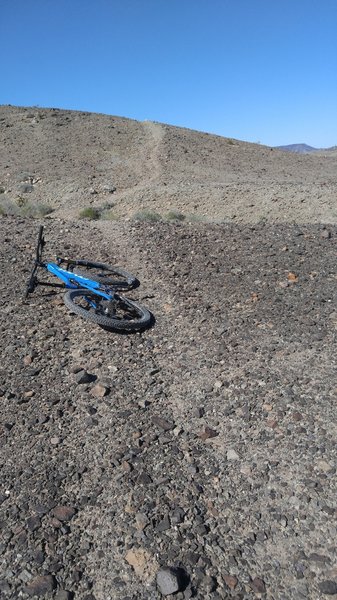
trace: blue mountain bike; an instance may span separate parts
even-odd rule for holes
[[[71,311],[90,321],[109,329],[123,331],[135,331],[143,329],[149,326],[153,318],[149,311],[135,302],[119,294],[117,290],[129,290],[137,286],[139,282],[135,277],[122,269],[99,263],[92,262],[85,260],[73,260],[66,258],[56,257],[56,263],[42,261],[42,254],[45,243],[43,232],[43,226],[40,226],[34,266],[26,288],[25,299],[34,291],[37,285],[43,285],[57,287],[69,288],[64,297],[65,304]],[[37,280],[37,269],[43,269],[60,279],[63,283],[55,283]]]

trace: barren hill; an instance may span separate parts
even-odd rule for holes
[[[98,114],[50,109],[1,106],[0,111],[1,138],[0,155],[0,183],[7,199],[16,200],[18,195],[30,192],[30,201],[44,203],[56,209],[55,215],[77,217],[81,208],[90,206],[100,208],[106,204],[112,205],[115,218],[132,216],[135,212],[145,210],[155,211],[162,215],[171,210],[219,221],[256,222],[263,220],[274,222],[335,222],[337,218],[336,202],[337,190],[337,157],[333,155],[294,155],[259,145],[148,121],[144,122]]]

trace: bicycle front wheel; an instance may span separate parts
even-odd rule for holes
[[[64,296],[64,301],[67,307],[72,311],[85,319],[100,325],[106,328],[121,331],[137,331],[148,327],[151,321],[151,315],[149,311],[135,302],[117,294],[109,301],[89,290],[80,288],[69,290]]]
[[[99,283],[118,289],[132,289],[138,285],[138,281],[136,277],[124,270],[118,267],[115,267],[101,263],[97,263],[84,260],[76,260],[72,270],[75,273],[93,280]]]

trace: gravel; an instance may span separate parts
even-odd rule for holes
[[[158,600],[169,593],[179,600],[188,598],[215,599],[317,600],[336,593],[336,446],[335,405],[337,386],[335,365],[337,320],[336,301],[336,227],[328,226],[329,236],[322,236],[322,225],[202,225],[99,222],[95,225],[46,219],[46,257],[62,253],[123,266],[138,276],[141,283],[129,296],[147,306],[155,316],[155,325],[145,332],[129,335],[113,334],[80,319],[65,308],[60,290],[39,287],[24,305],[21,301],[22,286],[29,274],[36,241],[37,222],[29,219],[1,218],[2,305],[1,315],[2,359],[0,369],[1,411],[0,431],[1,453],[0,519],[2,524],[0,576],[1,597],[11,600],[35,596],[61,600]]]

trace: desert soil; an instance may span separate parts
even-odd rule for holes
[[[337,596],[336,525],[336,349],[337,327],[336,290],[336,156],[300,156],[152,123],[55,110],[2,107],[1,195],[15,202],[16,194],[53,204],[54,212],[42,220],[5,215],[0,218],[1,299],[0,432],[0,597],[10,600],[38,598],[53,600],[159,600],[163,598],[211,600],[318,600]],[[127,294],[148,308],[155,318],[152,327],[140,333],[125,335],[106,331],[72,314],[63,304],[63,290],[39,287],[24,304],[21,297],[32,266],[39,223],[44,224],[47,243],[44,257],[63,256],[92,259],[123,267],[139,278],[141,286]],[[164,213],[172,209],[213,219],[215,223],[138,222],[129,217],[141,208]],[[113,202],[120,220],[78,221],[78,212],[92,200],[92,206]],[[31,173],[30,191],[23,192],[23,173]],[[277,189],[278,201],[271,201],[271,189]],[[256,205],[249,206],[250,192]]]
[[[51,109],[0,106],[0,187],[5,191],[4,198],[16,202],[20,197],[31,202],[47,204],[56,210],[55,215],[64,218],[77,218],[81,209],[88,206],[96,208],[111,204],[115,218],[127,218],[142,210],[154,211],[164,216],[170,210],[177,210],[187,217],[194,215],[207,220],[246,223],[260,222],[337,223],[337,153],[301,155],[284,152],[268,147],[148,121],[143,122],[97,114]]]

